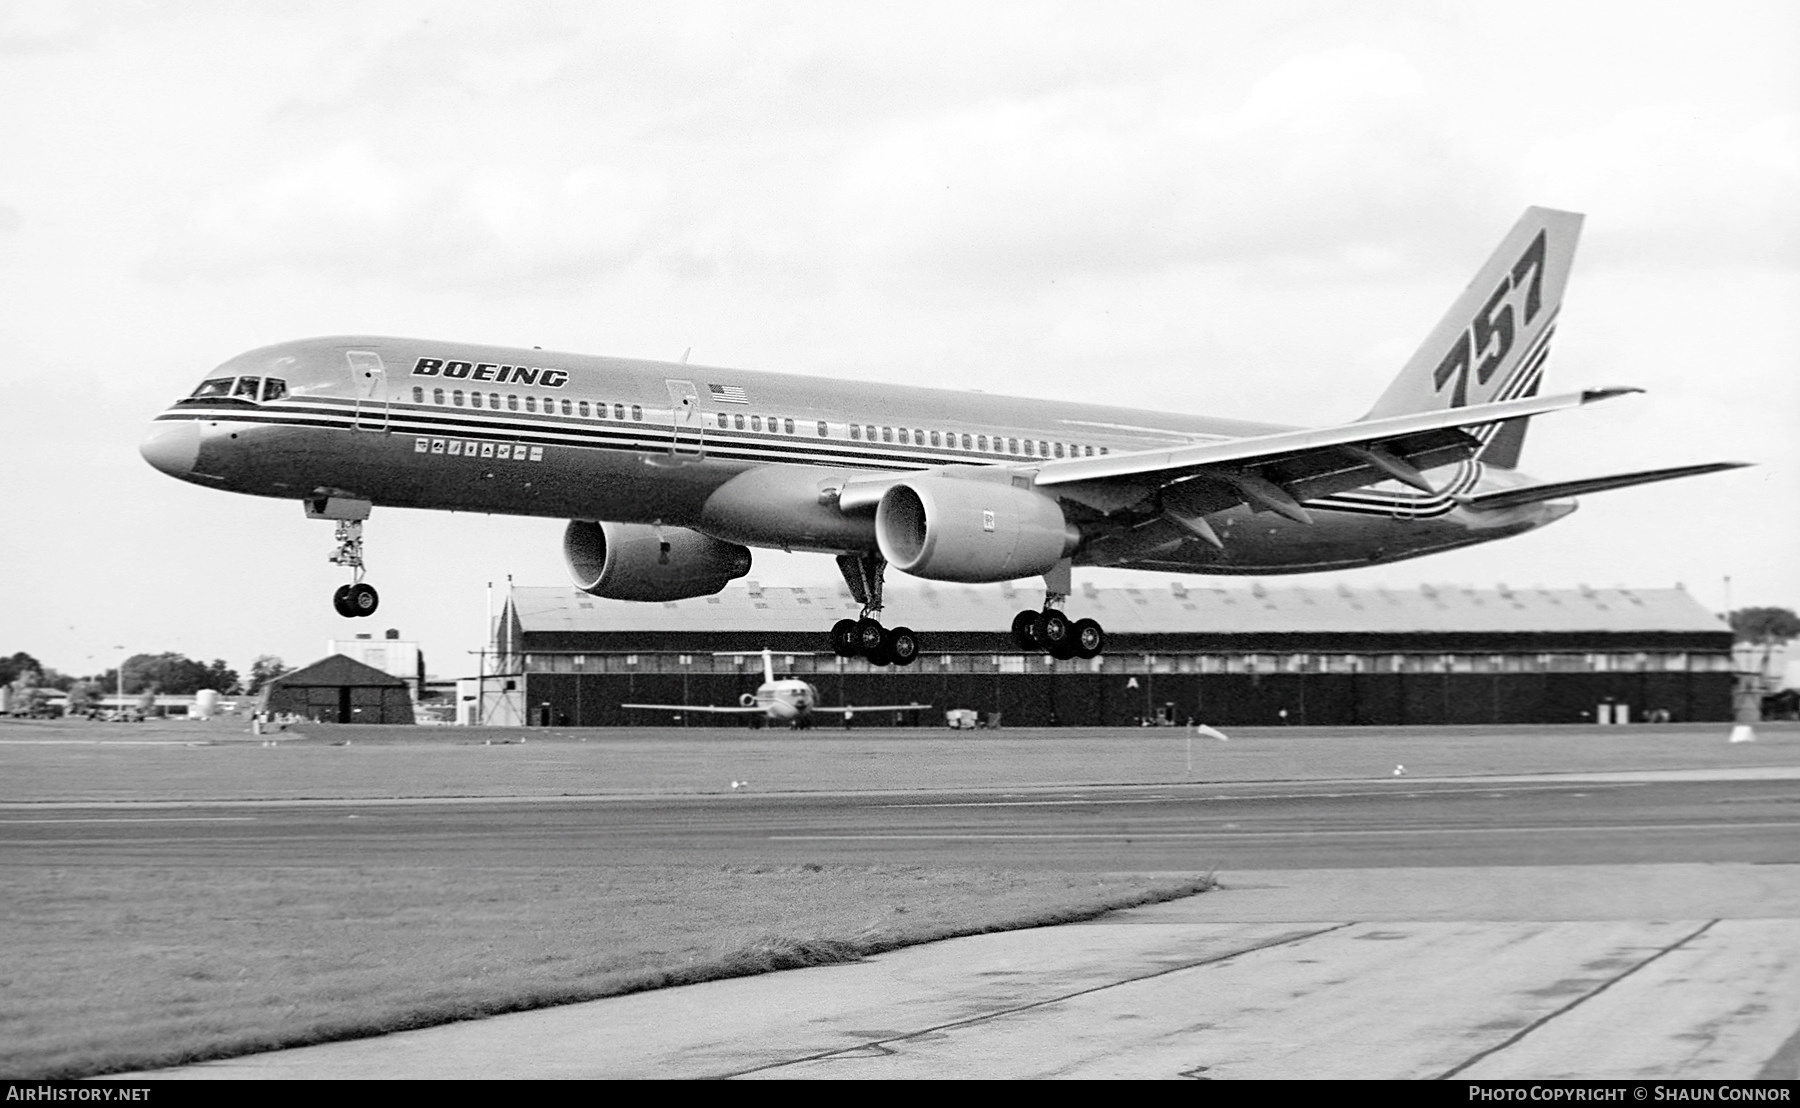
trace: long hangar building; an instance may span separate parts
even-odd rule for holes
[[[970,709],[1013,726],[1113,726],[1197,721],[1217,725],[1368,725],[1729,721],[1732,707],[1732,634],[1727,626],[1681,589],[1234,587],[1085,588],[1070,599],[1069,611],[1099,619],[1110,631],[1107,651],[1100,659],[1061,661],[1019,650],[1008,631],[1014,611],[1041,606],[1040,590],[903,583],[887,591],[889,621],[919,631],[925,649],[912,667],[879,667],[830,654],[824,628],[860,609],[843,586],[765,588],[748,581],[709,597],[662,603],[611,602],[568,588],[513,588],[496,623],[489,689],[510,685],[529,725],[667,725],[677,713],[621,709],[622,702],[729,706],[761,684],[761,650],[772,649],[777,674],[810,681],[826,704],[930,703],[933,711],[855,722],[942,726],[946,709]],[[744,726],[742,718],[688,714],[691,725]]]

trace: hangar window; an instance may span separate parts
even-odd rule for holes
[[[818,421],[817,426],[817,432],[820,437],[828,437],[828,424],[824,421]]]
[[[424,401],[424,391],[422,387],[415,386],[412,391],[414,403],[422,404]]]
[[[286,395],[286,386],[285,381],[273,378],[266,378],[264,384],[261,399],[265,402],[276,400]]]
[[[631,405],[631,419],[634,421],[641,421],[643,417],[642,409],[641,405]]]

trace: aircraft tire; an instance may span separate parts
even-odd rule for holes
[[[379,606],[379,595],[373,587],[365,583],[359,583],[350,587],[345,605],[350,609],[350,614],[357,617],[372,616]]]
[[[1073,645],[1073,626],[1063,613],[1054,609],[1045,609],[1037,618],[1034,624],[1034,636],[1038,643],[1038,648],[1054,656],[1073,657],[1073,652],[1067,655],[1058,655],[1058,651],[1066,645]]]
[[[894,664],[894,660],[885,642],[865,655],[868,662],[871,666],[886,667]]]
[[[347,584],[338,587],[334,592],[332,602],[334,609],[342,618],[353,618],[356,614],[349,605],[349,597],[352,586]]]
[[[1031,610],[1022,610],[1015,615],[1011,628],[1013,637],[1022,650],[1033,651],[1042,649],[1035,635],[1035,629],[1038,613]]]
[[[855,657],[860,651],[860,635],[858,621],[850,619],[841,619],[834,624],[830,633],[833,652],[840,657]]]
[[[859,621],[857,626],[858,636],[858,653],[873,659],[874,654],[881,649],[887,634],[878,620],[866,618]]]
[[[1098,622],[1090,618],[1085,618],[1076,622],[1073,627],[1073,638],[1075,645],[1075,656],[1084,659],[1090,659],[1098,656],[1104,651],[1106,637],[1103,629]]]
[[[908,627],[897,627],[888,632],[884,640],[884,649],[895,665],[902,667],[910,666],[917,658],[920,651],[919,637]]]

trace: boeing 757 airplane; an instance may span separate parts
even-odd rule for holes
[[[850,705],[832,707],[820,704],[817,689],[809,683],[794,677],[778,678],[774,675],[772,650],[761,651],[764,681],[754,693],[744,693],[738,706],[700,706],[665,704],[621,704],[624,709],[654,710],[681,713],[721,714],[760,718],[758,724],[783,722],[802,729],[809,727],[814,713],[835,714],[849,720],[856,712],[917,711],[930,709],[931,705],[918,703],[856,706]]]
[[[916,632],[880,623],[887,569],[937,581],[991,583],[1041,575],[1047,590],[1042,610],[1018,612],[1012,629],[1022,648],[1090,658],[1105,649],[1101,625],[1065,615],[1073,565],[1216,574],[1300,573],[1381,564],[1521,534],[1569,514],[1577,495],[1737,467],[1724,461],[1549,483],[1516,470],[1528,418],[1638,390],[1606,387],[1540,397],[1538,390],[1583,217],[1531,207],[1362,419],[1334,427],[1298,428],[1144,410],[670,363],[386,337],[315,338],[260,348],[230,359],[155,420],[140,451],[158,470],[205,487],[302,501],[307,516],[336,522],[336,561],[353,575],[334,597],[341,615],[371,615],[379,598],[363,577],[364,523],[376,506],[564,517],[564,556],[577,588],[607,598],[657,602],[712,594],[749,571],[752,547],[833,553],[863,614],[829,629],[833,650],[880,664],[910,664],[922,648]]]

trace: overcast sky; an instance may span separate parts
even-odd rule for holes
[[[1522,468],[1546,480],[1732,458],[1758,468],[1594,496],[1571,518],[1527,536],[1435,558],[1280,583],[1685,586],[1712,609],[1753,604],[1800,604],[1800,4],[1778,2],[1648,3],[781,3],[35,2],[0,3],[0,432],[13,460],[0,525],[0,655],[23,649],[67,673],[99,672],[127,653],[175,651],[245,669],[258,653],[311,662],[329,638],[399,627],[443,676],[474,670],[488,583],[562,584],[561,522],[377,509],[369,528],[369,574],[384,600],[372,621],[332,614],[331,528],[292,503],[219,494],[153,472],[136,453],[147,422],[218,363],[247,348],[325,333],[380,333],[522,345],[773,370],[1122,403],[1296,424],[1331,424],[1361,415],[1527,204],[1589,214],[1544,388],[1631,383],[1649,394],[1534,420]],[[753,578],[776,585],[835,581],[829,559],[757,551]],[[1077,573],[1102,585],[1171,580],[1165,575]]]

